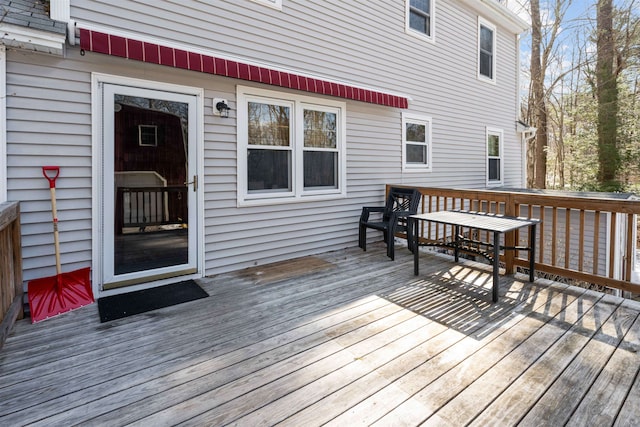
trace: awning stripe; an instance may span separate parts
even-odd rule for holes
[[[408,98],[401,96],[362,88],[271,69],[165,46],[81,28],[80,33],[80,46],[82,50],[111,55],[139,61],[211,74],[272,85],[370,103],[405,109],[408,108]]]

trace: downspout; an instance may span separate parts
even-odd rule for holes
[[[515,109],[516,115],[515,119],[517,123],[521,116],[520,111],[520,86],[521,82],[520,59],[521,52],[520,49],[520,43],[521,41],[520,34],[516,34],[515,38],[516,46],[516,76],[516,80]],[[521,178],[520,187],[523,188],[525,187],[524,183],[526,183],[526,145],[521,135]]]
[[[7,159],[7,145],[6,122],[6,49],[4,45],[0,44],[0,203],[7,201],[8,193],[7,186],[8,182]]]
[[[530,141],[536,137],[537,128],[532,127],[522,132],[522,175],[521,180],[522,178],[523,188],[526,188],[527,177],[526,176],[527,167],[526,163],[529,144]]]
[[[67,23],[67,37],[68,43],[72,46],[74,46],[76,42],[75,31],[75,22],[71,20],[70,15],[70,0],[50,0],[50,11],[49,15],[52,20],[60,21]]]

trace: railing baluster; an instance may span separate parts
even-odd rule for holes
[[[610,214],[611,217],[609,245],[609,278],[613,278],[614,274],[615,266],[615,244],[614,244],[617,239],[617,216],[614,212]]]
[[[546,233],[544,231],[546,223],[545,222],[545,217],[546,205],[539,205],[540,218],[539,218],[542,222],[538,233],[539,237],[539,246],[537,251],[538,255],[538,263],[544,263],[545,243],[544,245]]]
[[[635,244],[633,229],[634,227],[633,220],[634,214],[627,214],[627,230],[625,254],[625,275],[622,280],[631,281],[632,271],[632,266],[634,265],[635,261],[633,257],[633,251],[632,249]]]
[[[584,267],[583,262],[584,264],[584,251],[585,229],[585,213],[584,209],[580,209],[580,223],[579,227],[580,227],[579,233],[578,262],[578,270],[583,272]]]
[[[571,209],[565,207],[565,246],[564,257],[565,259],[564,266],[567,270],[569,268],[570,254],[571,229],[570,225],[571,221]]]
[[[551,257],[552,265],[555,266],[557,265],[556,258],[556,250],[557,228],[557,207],[554,206],[552,209],[552,232],[551,253]]]
[[[600,216],[600,211],[595,211],[594,216],[594,234],[593,257],[593,274],[598,276],[599,270],[599,248]]]

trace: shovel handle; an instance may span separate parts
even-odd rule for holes
[[[60,167],[58,166],[43,166],[42,169],[44,177],[49,181],[50,188],[55,188],[55,182],[59,175],[60,171]],[[56,173],[53,176],[52,173]]]

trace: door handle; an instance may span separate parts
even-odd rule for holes
[[[194,175],[193,177],[193,181],[189,182],[184,182],[184,185],[189,185],[193,184],[193,191],[196,192],[197,190],[197,175]]]

